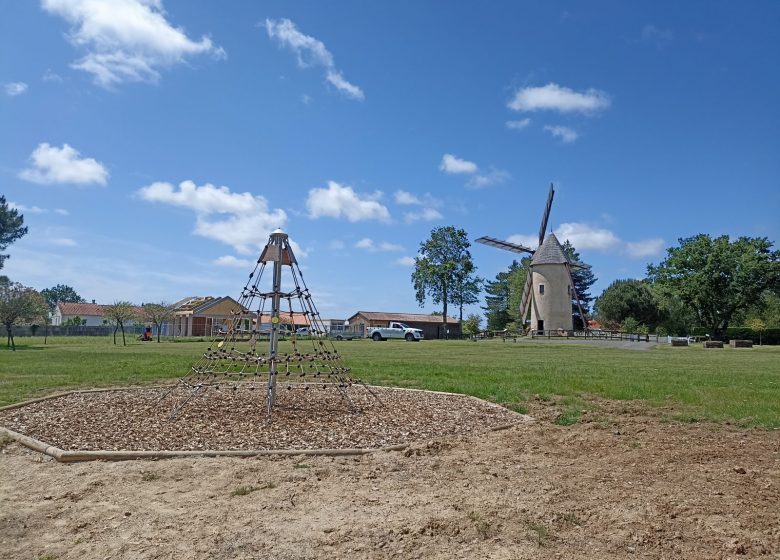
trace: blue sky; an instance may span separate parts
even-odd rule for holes
[[[617,278],[643,278],[648,262],[658,263],[677,239],[700,233],[780,237],[780,37],[776,30],[780,9],[778,2],[436,2],[216,2],[173,0],[10,0],[0,21],[0,192],[23,213],[30,234],[11,246],[3,274],[40,290],[63,282],[89,300],[174,301],[190,295],[238,295],[269,232],[281,226],[295,242],[307,282],[324,317],[346,317],[358,310],[431,312],[438,306],[417,307],[410,281],[411,261],[432,228],[449,224],[465,229],[471,239],[486,235],[522,242],[536,235],[550,182],[557,186],[549,227],[563,239],[569,238],[598,278],[594,296]],[[491,279],[510,264],[513,254],[476,244],[470,248],[480,275]]]

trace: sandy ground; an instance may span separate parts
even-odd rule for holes
[[[377,453],[360,457],[255,458],[251,459],[206,458],[124,462],[60,464],[11,442],[0,453],[0,557],[16,559],[205,558],[494,558],[498,559],[551,558],[670,558],[703,559],[780,558],[780,432],[720,425],[667,423],[661,420],[663,412],[632,404],[603,402],[572,427],[554,425],[555,404],[538,402],[530,412],[538,421],[503,431],[417,443],[405,451]]]

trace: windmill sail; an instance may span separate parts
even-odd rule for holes
[[[527,273],[526,280],[522,292],[519,317],[521,326],[524,326],[526,317],[528,313],[532,290],[532,271],[529,269]]]
[[[543,242],[548,222],[555,191],[552,183],[551,182],[546,205],[541,224],[539,232],[538,240],[538,245],[541,246]]]

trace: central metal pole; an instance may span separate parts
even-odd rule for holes
[[[267,401],[267,414],[270,419],[273,410],[277,377],[277,357],[280,323],[280,311],[282,263],[281,255],[283,247],[283,239],[282,235],[272,235],[272,243],[277,244],[280,257],[274,260],[272,296],[271,323],[270,346],[269,353],[270,361]]]

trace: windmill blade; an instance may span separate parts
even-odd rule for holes
[[[554,196],[554,187],[551,182],[546,205],[541,224],[539,232],[539,245],[541,245],[544,239],[553,200]]]
[[[575,286],[572,273],[572,269],[569,263],[567,262],[566,267],[568,274],[573,298],[575,299],[579,312],[581,318],[583,322],[583,328],[587,333],[588,329],[588,319],[584,312],[580,302],[580,299]]]
[[[498,248],[517,253],[529,253],[533,254],[534,250],[525,246],[505,241],[490,237],[484,236],[475,240],[478,243]]]
[[[522,293],[519,318],[520,316],[520,324],[524,326],[526,317],[529,309],[529,305],[532,291],[532,270],[529,268]]]

